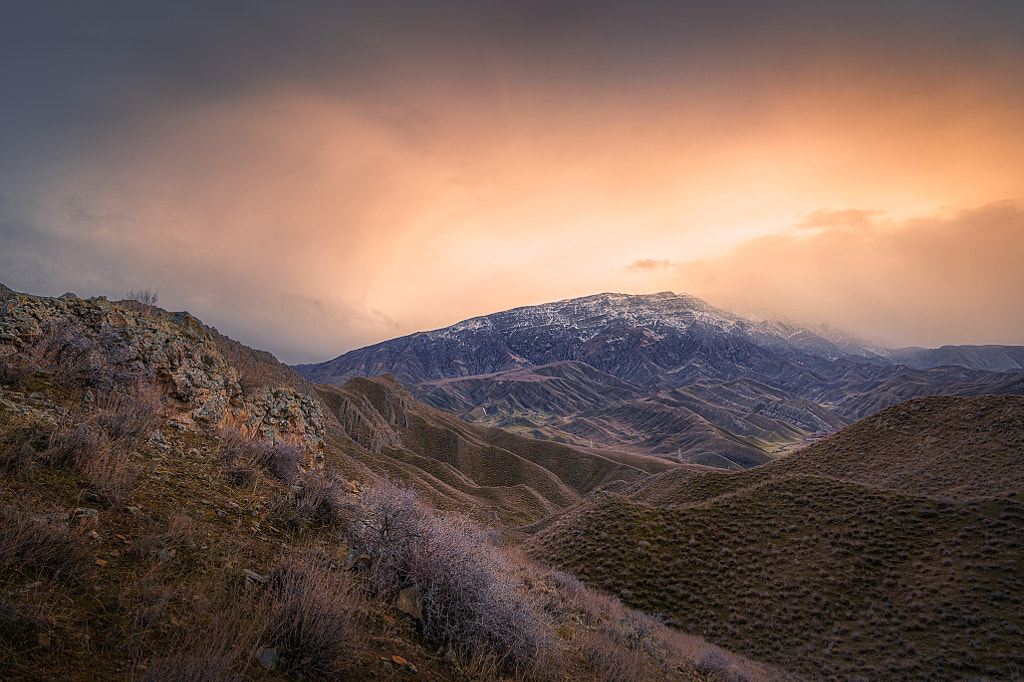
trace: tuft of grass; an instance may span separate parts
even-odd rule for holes
[[[73,467],[89,478],[93,493],[109,504],[121,503],[129,496],[139,473],[123,443],[112,442],[105,431],[90,423],[73,421],[69,424],[59,427],[51,435],[49,447],[42,457],[46,463],[56,466]]]
[[[104,394],[96,400],[98,410],[95,421],[100,428],[104,430],[111,440],[139,440],[147,437],[160,425],[160,395],[153,385],[136,384],[127,389]]]
[[[266,635],[269,644],[277,649],[283,670],[301,677],[323,678],[345,674],[349,655],[364,639],[362,614],[366,609],[351,573],[331,570],[325,561],[311,554],[287,557],[270,577],[269,590],[274,602]]]
[[[87,553],[80,532],[73,531],[68,527],[43,518],[33,517],[24,511],[12,506],[2,506],[0,510],[0,575],[19,574],[26,578],[48,577],[61,580],[78,577],[84,573]]]
[[[243,485],[251,481],[260,470],[267,470],[277,479],[286,482],[293,482],[299,475],[303,452],[300,447],[285,443],[272,443],[264,439],[248,437],[236,429],[224,428],[219,431],[220,444],[218,455],[223,466],[226,477],[235,485]]]

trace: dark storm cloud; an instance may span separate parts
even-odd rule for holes
[[[755,78],[762,69],[803,69],[807,52],[845,54],[852,50],[884,59],[898,52],[961,61],[982,52],[1019,54],[1013,42],[1024,39],[1024,5],[1017,2],[722,2],[718,3],[642,2],[280,2],[241,0],[229,2],[8,2],[0,18],[0,82],[5,103],[0,109],[3,148],[71,146],[122,124],[126,118],[152,107],[182,106],[189,101],[227,97],[278,81],[339,90],[349,96],[404,84],[415,75],[460,78],[484,86],[501,71],[533,78],[551,78],[583,88],[624,86],[690,73],[693,79],[716,78],[724,61],[742,64]]]
[[[286,360],[314,360],[394,334],[492,311],[496,275],[508,280],[506,307],[649,282],[670,272],[645,255],[687,260],[705,252],[715,231],[747,230],[745,239],[771,230],[753,224],[799,213],[809,229],[868,229],[878,215],[829,212],[828,208],[874,206],[880,193],[904,194],[912,213],[966,168],[975,174],[960,186],[996,188],[955,200],[960,208],[1006,199],[1017,178],[1017,115],[1024,100],[1024,2],[822,2],[532,1],[164,2],[80,0],[3,3],[0,22],[0,282],[29,292],[121,295],[132,287],[160,289],[162,304],[187,308],[233,336],[287,353]],[[921,190],[910,181],[931,176],[920,169],[955,169]],[[572,271],[535,260],[548,251],[553,262],[589,263]],[[837,199],[828,184],[852,188]],[[760,204],[763,196],[782,196],[778,204]]]

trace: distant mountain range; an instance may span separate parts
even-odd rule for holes
[[[313,382],[341,385],[353,377],[389,374],[406,386],[418,400],[472,422],[501,427],[541,439],[666,456],[726,468],[746,468],[770,460],[772,455],[817,433],[831,431],[896,402],[926,395],[1024,394],[1024,346],[948,346],[938,349],[886,349],[826,328],[813,329],[786,322],[748,318],[716,308],[696,297],[665,292],[651,295],[603,294],[514,309],[467,320],[443,329],[417,333],[355,350],[323,363],[296,366],[299,373]]]

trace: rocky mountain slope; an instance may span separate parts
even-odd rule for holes
[[[506,428],[536,438],[664,456],[726,468],[745,468],[769,461],[773,455],[817,433],[834,430],[886,406],[914,397],[934,395],[1024,394],[1024,376],[1016,359],[1024,357],[1022,347],[947,347],[934,351],[919,349],[887,350],[825,330],[811,330],[787,323],[748,319],[715,308],[695,297],[664,293],[644,296],[605,294],[516,309],[468,320],[443,329],[414,334],[350,352],[328,362],[295,368],[309,380],[339,385],[353,377],[390,373],[421,401],[477,423]]]
[[[889,407],[793,455],[749,471],[734,473],[675,470],[591,497],[582,504],[530,528],[535,535],[527,544],[529,552],[684,628],[761,660],[781,663],[810,679],[1014,679],[1024,667],[1024,573],[1019,557],[1024,537],[1024,399],[1013,395],[970,398],[923,398]]]
[[[607,457],[468,424],[418,404],[391,379],[353,380],[340,389],[314,387],[269,355],[227,339],[186,313],[169,313],[137,301],[35,297],[0,288],[0,679],[256,680],[490,680],[497,674],[519,679],[629,680],[794,680],[788,673],[746,660],[670,628],[567,576],[499,547],[500,525],[485,533],[453,509],[486,519],[527,519],[578,501],[595,487],[615,480],[619,486],[673,466],[664,461],[637,456]]]

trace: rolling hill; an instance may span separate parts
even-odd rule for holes
[[[779,663],[811,679],[963,679],[970,678],[1011,679],[1024,667],[1024,595],[1019,557],[1024,537],[1024,399],[1014,396],[967,398],[923,398],[890,407],[788,457],[743,473],[669,471],[630,485],[600,492],[576,507],[527,529],[535,535],[526,543],[530,552],[683,628],[761,660]]]

